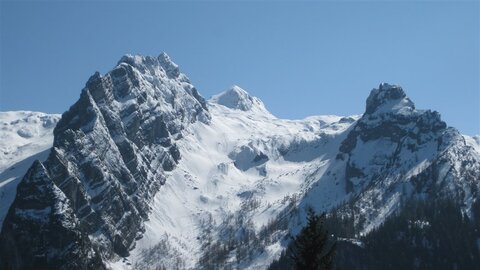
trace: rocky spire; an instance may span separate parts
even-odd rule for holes
[[[404,111],[411,111],[415,109],[414,103],[408,98],[403,90],[400,86],[387,84],[388,83],[381,83],[377,89],[373,89],[367,99],[366,104],[366,114],[372,114],[376,112],[386,112],[403,110]]]

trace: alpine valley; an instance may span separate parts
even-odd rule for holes
[[[363,115],[348,116],[314,116],[301,120],[280,119],[271,114],[260,100],[236,85],[206,101],[179,68],[166,54],[162,53],[158,57],[127,55],[106,75],[96,73],[89,78],[77,101],[62,116],[26,111],[0,113],[0,269],[288,269],[283,263],[289,242],[306,225],[306,210],[312,208],[318,213],[327,212],[326,224],[337,243],[336,265],[342,269],[480,269],[480,137],[463,135],[442,121],[439,112],[417,109],[400,86],[382,83],[370,92]]]

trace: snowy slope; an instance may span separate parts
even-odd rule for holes
[[[322,170],[335,154],[343,137],[342,133],[359,117],[344,118],[336,116],[316,116],[301,120],[289,120],[279,119],[270,114],[259,99],[251,96],[237,85],[230,89],[214,97],[209,101],[208,106],[212,119],[209,124],[199,122],[190,127],[184,138],[179,144],[182,159],[175,170],[168,174],[166,182],[154,199],[153,210],[145,225],[146,231],[129,258],[124,262],[144,268],[156,266],[141,264],[146,261],[145,254],[150,254],[162,240],[169,239],[170,246],[182,260],[186,268],[196,268],[201,255],[204,242],[202,236],[206,221],[213,224],[221,224],[227,217],[241,208],[243,203],[257,199],[260,205],[251,214],[257,231],[285,207],[285,198],[304,191],[310,183],[306,179],[318,177],[322,174]],[[163,259],[162,264],[172,267],[178,262]],[[115,266],[121,267],[123,263],[119,262]],[[268,263],[268,259],[262,263]]]
[[[13,201],[18,183],[25,173],[35,160],[45,160],[53,143],[53,130],[60,117],[58,114],[47,114],[38,112],[20,111],[12,111],[10,112],[0,112],[0,212],[0,229],[7,211]]]
[[[478,144],[475,138],[465,137],[465,142],[452,129],[446,129],[436,113],[416,109],[400,88],[382,83],[379,89],[374,89],[367,102],[367,113],[362,117],[315,116],[302,120],[290,120],[278,119],[268,112],[262,102],[237,86],[213,97],[207,104],[212,118],[210,123],[197,123],[191,126],[179,146],[183,158],[176,169],[167,175],[166,183],[155,197],[150,218],[145,225],[146,231],[129,258],[112,266],[128,270],[132,265],[138,269],[153,269],[160,264],[170,269],[178,265],[187,268],[209,268],[200,264],[211,244],[217,242],[228,242],[231,237],[238,240],[240,231],[253,230],[259,235],[263,228],[290,211],[287,229],[273,234],[274,241],[257,245],[262,245],[253,256],[238,262],[236,252],[230,253],[225,260],[227,266],[240,265],[240,269],[264,269],[284,248],[281,238],[289,231],[297,233],[303,225],[304,219],[303,212],[291,208],[292,203],[300,209],[312,206],[317,212],[326,211],[350,200],[365,220],[362,226],[365,234],[398,209],[400,197],[415,194],[426,196],[416,192],[411,182],[437,162],[461,159],[457,157],[445,158],[446,153],[457,146],[463,152],[468,144],[476,151],[471,152],[478,165]],[[347,156],[340,150],[355,133],[361,138]],[[363,170],[362,174],[349,180],[349,170],[354,164]],[[379,127],[387,133],[376,131],[375,138],[361,137],[362,129],[367,134]],[[450,190],[469,190],[469,184],[451,186]],[[459,198],[467,203],[475,199],[476,195]],[[386,179],[379,182],[375,180],[383,171]],[[402,134],[403,128],[406,137],[398,141],[396,137]],[[444,138],[443,146],[438,146],[437,138]],[[417,147],[412,150],[402,145],[412,147],[412,142]],[[352,188],[349,181],[359,181]],[[407,189],[408,194],[404,194],[402,188]],[[461,178],[460,174],[451,177]],[[448,162],[441,166],[450,166]]]

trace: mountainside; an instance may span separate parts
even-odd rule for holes
[[[400,87],[383,84],[378,88],[373,90],[367,100],[365,114],[357,121],[340,147],[336,163],[344,163],[340,170],[331,172],[344,179],[346,191],[349,197],[348,208],[353,211],[356,221],[366,234],[397,209],[401,201],[413,197],[427,199],[436,199],[447,197],[461,202],[464,211],[469,214],[472,203],[479,197],[480,156],[472,142],[467,143],[471,138],[462,135],[455,129],[447,126],[440,118],[439,113],[428,110],[417,110]],[[312,194],[319,193],[315,189]]]
[[[47,157],[53,142],[53,130],[61,115],[38,113],[40,112],[19,111],[17,112],[0,112],[0,210],[0,230],[7,212],[15,197],[15,191],[18,184],[34,160],[39,160],[44,161]]]
[[[206,101],[165,53],[158,57],[124,56],[113,70],[104,75],[96,73],[89,79],[78,101],[57,121],[54,116],[45,133],[50,134],[55,123],[53,146],[42,158],[33,155],[25,164],[33,164],[14,191],[26,168],[17,171],[16,184],[7,190],[7,165],[0,169],[0,192],[8,191],[11,200],[2,200],[9,209],[0,234],[0,265],[8,269],[21,269],[25,267],[142,269],[173,268],[200,269],[265,269],[286,247],[290,235],[298,233],[305,222],[305,208],[312,207],[318,212],[334,210],[341,216],[352,220],[359,234],[366,235],[403,207],[406,200],[414,199],[439,200],[447,198],[454,200],[463,213],[472,217],[472,206],[478,201],[480,184],[480,137],[464,136],[444,123],[437,112],[416,109],[401,87],[383,83],[367,97],[365,114],[358,116],[315,116],[300,120],[279,119],[269,113],[263,102],[236,85]],[[6,142],[1,151],[19,153],[21,149],[5,150]],[[43,151],[51,145],[51,140],[41,145]],[[2,114],[0,119],[7,124],[8,115]],[[26,137],[28,132],[19,131],[18,136]],[[2,164],[14,164],[6,157]]]
[[[54,143],[48,158],[43,164],[46,172],[43,176],[46,181],[52,181],[69,201],[65,207],[70,207],[74,218],[80,221],[72,225],[71,230],[79,230],[89,235],[94,246],[101,254],[103,258],[112,258],[115,254],[126,256],[135,239],[143,230],[142,221],[147,218],[148,203],[165,180],[164,171],[172,170],[180,157],[175,141],[185,125],[198,120],[208,121],[209,117],[204,101],[183,74],[179,73],[178,67],[164,53],[157,58],[133,56],[124,56],[115,68],[103,77],[98,72],[89,79],[79,99],[62,117],[54,129]],[[28,217],[35,220],[36,216],[27,217],[20,223],[15,202],[31,194],[19,192],[3,226],[12,226],[21,230],[28,222]],[[17,238],[8,240],[15,243],[13,253],[23,253],[29,243],[16,242]],[[12,249],[5,239],[10,235],[3,229],[0,250]],[[2,261],[15,266],[15,261],[9,263],[10,257],[2,257]],[[28,204],[32,211],[41,206],[34,204]],[[35,257],[48,256],[44,252],[31,255]],[[67,249],[71,243],[65,242],[59,249],[63,248]],[[52,204],[56,204],[59,197],[53,198]],[[29,182],[28,176],[23,180]],[[44,259],[49,263],[49,258]]]

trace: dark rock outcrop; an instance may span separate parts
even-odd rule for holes
[[[18,194],[6,218],[0,237],[0,269],[105,269],[99,254],[93,250],[88,236],[80,228],[80,223],[71,206],[70,200],[65,195],[51,180],[47,171],[40,162],[36,161],[29,170],[18,187]]]

